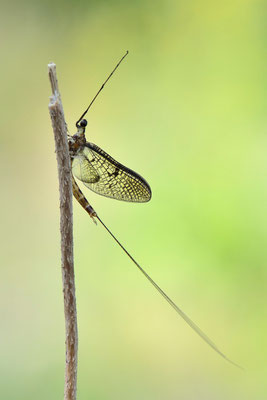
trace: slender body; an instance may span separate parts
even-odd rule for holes
[[[147,182],[140,175],[119,163],[97,146],[86,141],[85,134],[85,128],[88,122],[83,119],[78,127],[77,133],[69,138],[69,148],[72,166],[73,174],[89,188],[99,194],[120,200],[136,202],[145,202],[150,200],[151,196],[151,190]],[[239,366],[226,357],[200,328],[185,314],[155,282],[137,262],[107,227],[99,217],[84,195],[73,177],[73,194],[76,199],[94,221],[98,220],[142,273],[163,297],[187,323],[211,348],[228,361],[238,367]]]
[[[96,217],[97,214],[96,213],[80,189],[75,180],[73,176],[72,178],[72,182],[73,194],[76,199],[85,210],[95,222],[94,217]]]
[[[77,131],[73,136],[69,136],[68,142],[73,174],[72,182],[73,188],[73,194],[76,199],[94,221],[98,220],[106,230],[131,260],[147,279],[170,305],[186,322],[212,349],[225,359],[237,367],[242,368],[224,355],[211,340],[170,298],[145,271],[113,234],[100,218],[83,194],[75,180],[74,176],[86,185],[90,189],[96,193],[104,196],[119,200],[140,203],[149,201],[151,198],[151,190],[149,184],[136,172],[121,164],[96,145],[92,143],[87,142],[85,136],[85,129],[87,125],[87,121],[83,118],[88,111],[100,92],[128,53],[127,51],[103,84],[85,111],[76,123]]]

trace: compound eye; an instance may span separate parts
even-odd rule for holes
[[[87,121],[88,120],[84,119],[80,121],[80,126],[82,127],[86,127],[87,125]]]

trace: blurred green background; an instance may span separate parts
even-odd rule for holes
[[[80,206],[74,202],[75,263],[79,337],[78,399],[182,400],[267,399],[266,368],[267,349],[266,320],[267,283],[266,132],[266,2],[257,0],[211,1],[150,1],[16,1],[1,4],[1,119],[1,260],[0,399],[63,399],[64,369],[64,326],[60,255],[58,184],[54,142],[48,110],[50,87],[47,75],[47,63],[56,62],[65,115],[70,133],[75,133],[75,122],[125,51],[129,50],[129,55],[99,97],[88,115],[87,139],[97,144],[121,162],[140,173],[152,185],[152,202],[145,204],[129,204],[104,198],[82,188],[99,215],[141,264],[191,318],[211,337],[221,350],[247,370],[242,372],[221,359],[175,314],[100,226],[95,226]]]

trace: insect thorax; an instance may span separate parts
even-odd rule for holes
[[[80,132],[78,132],[72,136],[68,137],[69,151],[71,158],[72,158],[79,153],[79,151],[83,149],[86,142],[85,134]]]

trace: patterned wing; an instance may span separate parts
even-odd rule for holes
[[[148,184],[140,175],[116,161],[99,147],[92,143],[86,143],[84,147],[74,159],[72,165],[74,175],[79,179],[90,189],[98,194],[119,200],[134,202],[148,202],[151,198],[151,190]]]
[[[85,183],[93,183],[97,182],[100,178],[99,174],[97,172],[90,162],[89,158],[88,157],[85,152],[80,152],[73,158],[72,163],[72,171],[75,176],[80,180]]]

